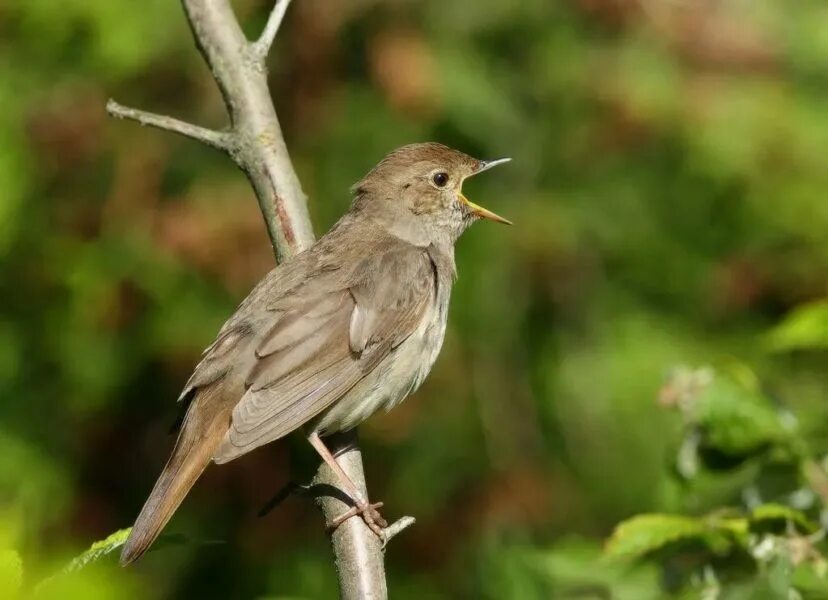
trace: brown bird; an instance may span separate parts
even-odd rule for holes
[[[273,269],[252,291],[218,333],[184,388],[179,400],[189,403],[174,450],[139,515],[122,552],[121,563],[125,565],[137,560],[153,543],[196,480],[211,461],[220,465],[302,427],[313,447],[338,475],[355,506],[332,525],[358,513],[380,537],[384,520],[339,466],[321,437],[353,428],[380,409],[389,410],[417,389],[431,369],[443,342],[449,298],[455,275],[454,244],[467,227],[481,217],[508,224],[507,220],[468,201],[460,191],[464,179],[508,160],[482,161],[437,143],[407,145],[389,154],[352,188],[354,197],[351,209],[311,248]]]

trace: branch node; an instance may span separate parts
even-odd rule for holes
[[[121,105],[112,99],[108,99],[106,106],[106,110],[109,115],[116,118],[133,120],[144,126],[149,126],[168,131],[202,142],[212,147],[230,153],[233,146],[231,133],[208,129],[164,115],[157,114]]]
[[[253,48],[254,54],[258,60],[262,62],[266,59],[283,19],[288,6],[291,0],[277,0],[270,14],[264,30],[257,41],[253,43]]]

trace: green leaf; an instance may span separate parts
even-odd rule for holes
[[[725,552],[731,545],[731,540],[724,528],[719,528],[716,521],[679,515],[659,514],[644,514],[633,517],[619,524],[605,545],[605,556],[615,559],[633,560],[671,544],[683,541],[696,541],[704,543],[717,553]]]
[[[132,528],[126,528],[117,531],[102,540],[95,542],[85,551],[71,560],[65,567],[58,572],[40,581],[34,588],[33,597],[49,598],[66,597],[91,597],[87,586],[92,586],[101,593],[100,598],[119,597],[129,597],[129,595],[111,593],[107,591],[110,581],[103,573],[114,565],[101,565],[104,571],[94,565],[122,547],[126,541]],[[172,544],[180,544],[185,542],[184,536],[176,534],[163,534],[152,547],[151,551]],[[123,586],[123,581],[117,578],[111,581],[113,586]],[[114,574],[122,571],[119,569],[114,569]]]
[[[802,563],[795,567],[792,574],[792,583],[802,593],[805,598],[824,598],[828,597],[828,579],[825,573],[826,564],[824,560],[820,558],[819,560]]]
[[[83,568],[89,564],[97,561],[121,547],[125,542],[132,528],[125,528],[115,532],[103,540],[98,541],[92,544],[89,549],[77,556],[63,569],[63,573],[70,573],[75,572]]]
[[[790,439],[791,433],[783,423],[777,411],[768,398],[757,390],[749,389],[726,377],[719,376],[699,394],[696,401],[694,418],[704,432],[704,445],[728,454],[738,456],[749,454],[767,445],[784,443]]]
[[[792,310],[782,321],[768,332],[765,337],[765,343],[769,350],[776,352],[782,352],[805,349],[823,349],[828,348],[828,298],[800,305]]]
[[[56,576],[72,574],[79,571],[91,564],[96,562],[117,550],[125,543],[131,531],[131,527],[116,531],[103,540],[95,542],[85,551],[71,560]],[[175,545],[185,543],[185,537],[179,534],[163,534],[154,544],[151,551],[170,545]],[[55,577],[54,575],[40,583],[42,585]]]
[[[571,539],[559,540],[550,550],[530,551],[528,563],[533,567],[529,572],[516,573],[514,588],[508,591],[517,593],[505,593],[489,596],[495,598],[519,598],[550,597],[548,590],[553,589],[557,592],[553,597],[570,598],[582,597],[584,589],[594,590],[591,598],[611,598],[615,600],[655,600],[663,597],[659,590],[660,572],[656,564],[643,563],[632,566],[627,564],[602,562],[600,545],[591,541]],[[546,595],[536,593],[520,595],[517,586],[521,581],[531,580],[532,576],[544,578]],[[503,554],[499,554],[493,562],[498,563],[503,562]]]
[[[759,506],[751,511],[750,518],[751,524],[758,524],[769,521],[779,521],[790,522],[798,526],[803,530],[810,532],[814,532],[819,529],[818,525],[812,522],[805,514],[798,510],[781,504],[773,503],[768,503]]]
[[[22,561],[19,555],[16,551],[10,549],[0,550],[0,597],[5,598],[12,598],[17,597],[22,584],[23,570]]]

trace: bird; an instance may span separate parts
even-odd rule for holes
[[[300,429],[320,456],[333,470],[354,505],[333,523],[332,527],[357,514],[380,538],[385,522],[374,504],[364,497],[333,457],[324,440],[326,435],[350,430],[381,409],[390,410],[417,389],[429,373],[441,349],[446,328],[449,301],[456,274],[454,246],[463,231],[480,218],[511,225],[508,220],[468,200],[461,191],[464,180],[511,159],[481,160],[437,142],[408,144],[389,153],[352,188],[352,206],[329,231],[306,250],[275,267],[253,289],[207,347],[178,399],[186,408],[173,451],[138,516],[120,555],[121,565],[133,563],[149,549],[209,463],[223,464]]]

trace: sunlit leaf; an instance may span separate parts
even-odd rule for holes
[[[780,521],[789,522],[796,525],[802,529],[811,532],[816,531],[819,527],[816,523],[812,522],[805,514],[800,511],[784,505],[775,503],[767,503],[759,506],[752,510],[750,514],[750,520],[752,524],[770,521]]]
[[[765,338],[765,343],[770,350],[778,352],[807,349],[823,349],[828,348],[828,299],[823,299],[799,306],[789,313],[781,322],[768,332]]]
[[[639,558],[673,543],[685,541],[701,542],[716,552],[726,551],[731,545],[731,541],[724,531],[715,525],[701,518],[678,515],[662,514],[644,514],[633,517],[619,524],[606,544],[605,553],[610,558],[627,560]]]
[[[782,443],[788,440],[792,433],[780,417],[779,413],[767,397],[758,391],[749,389],[725,377],[716,377],[714,381],[699,394],[694,407],[695,419],[704,432],[704,444],[726,454],[737,455],[745,455],[771,444]]]
[[[65,574],[80,570],[89,564],[98,560],[120,548],[126,541],[132,528],[124,528],[113,533],[103,540],[98,541],[94,543],[85,551],[81,554],[75,557],[64,569]]]

